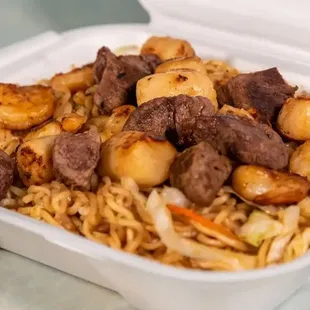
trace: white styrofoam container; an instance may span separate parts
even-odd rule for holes
[[[250,271],[235,273],[182,270],[166,266],[132,255],[114,250],[8,210],[0,208],[0,246],[11,251],[118,292],[134,306],[142,310],[202,310],[206,309],[223,310],[272,310],[285,300],[306,282],[310,274],[310,256],[307,255],[291,263],[258,271]],[[71,65],[80,65],[94,60],[97,50],[104,45],[114,49],[120,46],[135,44],[140,45],[153,33],[165,33],[189,39],[201,57],[227,59],[243,71],[255,70],[277,66],[288,81],[306,87],[310,70],[310,43],[301,43],[286,27],[288,43],[277,35],[276,26],[270,30],[268,39],[262,37],[262,29],[250,25],[242,34],[241,24],[249,20],[246,2],[238,0],[239,5],[243,4],[243,13],[223,10],[228,2],[224,0],[218,0],[216,4],[206,1],[195,1],[157,0],[141,0],[142,4],[151,12],[151,25],[133,24],[89,27],[60,34],[53,32],[49,32],[34,38],[0,50],[0,81],[27,84],[33,83],[42,78],[47,78],[60,71],[69,70]],[[234,21],[233,26],[218,21],[228,17]],[[272,15],[267,15],[265,22],[271,27]],[[180,22],[180,15],[188,20]],[[306,34],[310,30],[304,26]],[[256,22],[257,15],[251,19]],[[204,17],[208,25],[203,24]],[[292,27],[297,27],[292,20]]]

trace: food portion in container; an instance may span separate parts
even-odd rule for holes
[[[105,46],[100,49],[94,62],[65,73],[59,73],[39,85],[24,86],[0,83],[0,206],[85,237],[97,243],[176,267],[220,271],[233,271],[262,268],[289,262],[307,253],[310,245],[310,175],[309,116],[310,98],[295,96],[296,87],[288,84],[276,67],[257,72],[242,72],[225,62],[215,59],[201,59],[188,41],[167,37],[150,37],[137,54],[115,53]]]

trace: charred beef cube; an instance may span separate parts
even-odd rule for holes
[[[261,124],[253,120],[234,115],[217,115],[212,117],[197,119],[197,125],[193,133],[193,139],[197,144],[201,141],[207,141],[222,154],[246,164],[260,165],[274,169],[281,169],[287,166],[289,158],[288,150],[281,138],[271,127],[265,124]]]
[[[74,186],[83,189],[89,189],[91,178],[98,163],[100,154],[100,144],[101,146],[100,136],[95,127],[91,127],[89,131],[82,133],[75,134],[66,132],[61,133],[56,139],[53,151],[53,168],[54,174],[57,180],[64,183],[68,186]]]
[[[257,112],[258,120],[264,123],[269,123],[273,121],[281,108],[288,98],[293,97],[297,88],[289,86],[279,72],[277,68],[273,68],[253,73],[241,74],[231,79],[218,90],[218,100],[221,105],[228,104],[233,105],[234,107],[246,109],[246,110],[253,109]]]
[[[157,135],[165,136],[173,143],[179,146],[189,146],[193,144],[192,137],[193,130],[196,126],[196,122],[198,118],[214,115],[215,111],[213,106],[209,99],[201,96],[192,97],[187,95],[177,95],[179,96],[155,98],[139,106],[129,117],[123,128],[123,131],[137,131],[150,132]]]
[[[7,155],[4,151],[0,150],[0,199],[3,199],[6,195],[9,189],[12,184],[14,175],[14,160]]]
[[[226,157],[219,154],[211,145],[206,142],[202,142],[197,145],[187,149],[181,154],[177,158],[170,168],[170,181],[172,186],[181,190],[188,198],[190,200],[200,206],[207,206],[211,204],[220,189],[230,174],[232,168],[230,162]]]
[[[94,81],[98,84],[96,92],[94,96],[94,101],[102,113],[111,113],[113,109],[121,105],[129,103],[131,93],[134,93],[135,86],[137,81],[145,76],[153,74],[156,68],[161,62],[158,56],[150,54],[151,55],[131,55],[117,56],[110,51],[107,47],[103,47],[98,51],[97,58],[94,64]]]
[[[268,125],[259,123],[251,119],[234,115],[216,115],[211,102],[206,98],[198,96],[192,97],[185,95],[181,95],[173,97],[162,97],[153,99],[141,105],[132,113],[123,127],[123,131],[135,131],[150,132],[157,135],[164,136],[180,148],[192,146],[204,141],[209,142],[214,149],[218,150],[221,154],[243,163],[260,165],[275,169],[282,169],[288,165],[288,153],[287,148],[279,135]]]

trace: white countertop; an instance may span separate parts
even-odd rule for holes
[[[0,249],[0,309],[3,310],[94,310],[135,310],[128,303],[117,294],[93,284],[79,279],[22,257]],[[310,282],[282,306],[278,310],[310,310]]]
[[[69,275],[3,250],[0,250],[0,309],[3,310],[91,310],[134,310],[120,296],[115,293]]]

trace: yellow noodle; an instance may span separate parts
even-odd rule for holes
[[[229,220],[234,222],[235,221],[239,221],[243,223],[245,223],[247,220],[247,216],[244,211],[240,210],[233,212],[229,215]]]
[[[174,252],[169,253],[169,252],[167,253],[161,258],[160,259],[161,262],[167,264],[175,264],[181,260],[182,260],[183,257],[178,253]]]
[[[62,227],[49,213],[44,210],[41,210],[40,216],[41,216],[44,221],[50,224],[55,226]]]
[[[229,270],[229,267],[220,262],[212,262],[196,260],[192,260],[168,249],[160,239],[145,206],[149,191],[143,192],[135,191],[117,182],[113,183],[109,178],[103,178],[102,182],[93,182],[97,192],[87,192],[72,190],[61,183],[55,181],[41,186],[31,186],[27,189],[12,186],[7,196],[0,203],[8,209],[14,209],[18,212],[58,227],[62,227],[74,233],[78,233],[93,241],[117,249],[140,255],[149,259],[154,259],[166,264],[184,268],[191,268],[213,270]],[[182,217],[173,216],[175,231],[182,237],[191,239],[210,247],[234,250],[239,252],[257,255],[257,268],[266,267],[266,259],[272,239],[265,240],[261,246],[254,250],[237,239],[233,240],[215,233],[207,227],[194,221],[189,221]],[[253,207],[243,202],[239,203],[233,195],[221,189],[211,206],[200,208],[193,206],[196,212],[218,224],[224,226],[234,233],[238,233],[239,229],[248,219]],[[299,222],[300,226],[295,236],[286,247],[284,261],[289,261],[309,250],[310,239],[308,230],[304,233],[310,222],[302,215]],[[79,93],[73,100],[87,100]],[[282,210],[278,216],[281,220],[283,216]]]
[[[91,193],[88,193],[89,200],[90,206],[89,211],[86,218],[86,222],[87,220],[91,226],[95,226],[99,224],[101,218],[100,217],[98,210],[97,204],[97,200],[95,194]]]
[[[38,193],[42,192],[46,194],[46,195],[50,195],[51,194],[50,189],[47,188],[43,186],[39,186],[31,185],[28,190],[29,193]]]
[[[233,221],[229,219],[231,218],[226,218],[223,223],[226,227],[234,233],[237,233],[239,230],[240,229],[241,225],[238,221]]]
[[[271,244],[273,240],[272,238],[265,240],[261,246],[258,252],[257,259],[257,266],[258,268],[262,268],[266,266],[266,260],[269,249]]]
[[[226,247],[226,244],[216,239],[208,237],[205,235],[201,233],[199,233],[196,238],[197,240],[203,244],[211,246],[216,246],[214,247],[222,248]]]
[[[93,232],[94,240],[97,242],[107,245],[109,244],[109,237],[105,234],[97,232]]]
[[[206,269],[213,270],[222,270],[222,271],[226,270],[230,270],[230,266],[227,266],[224,262],[216,261],[210,262],[206,261],[192,260],[192,261],[196,268]]]
[[[83,223],[75,216],[73,216],[71,217],[72,221],[78,230],[79,231],[82,233],[83,229],[82,231],[83,227]]]
[[[30,203],[33,199],[34,195],[34,194],[31,193],[26,195],[22,198],[22,201],[26,204]]]
[[[17,211],[18,212],[25,215],[30,215],[31,211],[33,208],[34,207],[20,207],[22,208],[18,208]]]
[[[78,200],[76,200],[73,205],[67,208],[67,214],[71,216],[72,216],[78,213],[78,212],[82,207],[82,205],[80,201]]]
[[[136,237],[134,239],[127,243],[125,247],[124,246],[124,250],[131,253],[135,253],[138,247],[139,247],[143,240],[143,231],[137,231],[136,233]]]
[[[219,212],[214,219],[214,223],[219,224],[221,224],[229,215],[233,209],[233,205],[228,205],[226,206],[222,209],[223,210]]]
[[[126,239],[127,243],[131,242],[134,238],[134,230],[130,228],[127,228],[126,231]]]
[[[202,224],[192,221],[192,223],[191,224],[201,233],[207,236],[213,237],[222,242],[228,246],[232,247],[238,250],[245,251],[247,251],[248,248],[246,244],[237,239],[233,239],[226,236],[227,235],[220,234],[209,228],[202,225]]]
[[[122,245],[121,246],[121,241],[118,234],[117,233],[117,228],[115,224],[111,224],[110,227],[110,235],[109,242],[110,246],[117,249],[121,249]]]
[[[150,251],[154,251],[154,250],[159,248],[163,246],[163,243],[159,240],[154,240],[150,243],[142,242],[141,246],[142,246],[143,249]]]
[[[219,197],[215,198],[216,199],[212,202],[211,206],[212,208],[218,206],[220,206],[226,203],[230,197],[231,196],[227,193],[224,194]]]
[[[134,218],[133,214],[128,210],[122,206],[117,204],[115,201],[109,198],[106,201],[107,204],[111,209],[112,210],[117,213],[121,213],[124,217],[130,220],[133,220]]]
[[[42,211],[40,207],[35,205],[31,210],[30,212],[30,216],[34,218],[39,219],[41,218],[41,211]]]

